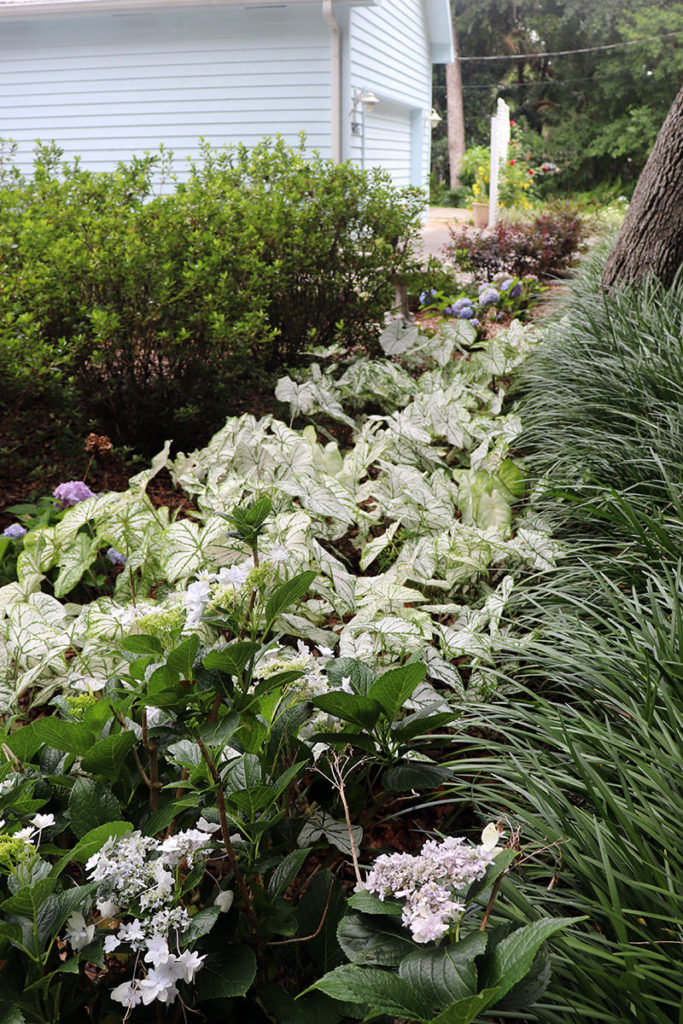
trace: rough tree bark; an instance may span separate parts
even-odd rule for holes
[[[657,137],[654,147],[637,183],[630,206],[618,237],[605,266],[603,281],[605,287],[624,284],[634,284],[651,275],[656,277],[669,287],[683,262],[683,88],[676,97]]]
[[[459,175],[462,159],[465,153],[465,139],[464,116],[461,71],[459,59],[457,37],[454,30],[453,37],[455,56],[455,61],[446,65],[447,105],[447,123],[450,187],[455,188],[460,184]]]

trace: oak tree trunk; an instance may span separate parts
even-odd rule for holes
[[[635,284],[647,276],[654,276],[669,287],[683,262],[683,88],[677,96],[660,130],[649,158],[636,186],[631,203],[620,232],[606,264],[602,282],[606,288],[622,284]]]
[[[457,37],[454,30],[453,39],[455,54],[455,61],[446,65],[447,105],[447,125],[450,187],[454,188],[460,185],[459,176],[462,159],[465,153],[465,139],[464,116],[461,71],[459,59]]]

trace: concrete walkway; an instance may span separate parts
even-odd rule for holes
[[[422,227],[419,251],[426,259],[431,255],[442,257],[444,248],[450,241],[450,235],[449,228],[458,225],[472,224],[472,214],[470,210],[457,208],[441,207],[430,207],[427,221]]]

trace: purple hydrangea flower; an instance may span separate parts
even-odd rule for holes
[[[500,294],[494,287],[488,287],[480,292],[479,301],[481,305],[492,305],[497,303],[500,299]]]
[[[109,547],[105,554],[107,559],[115,566],[124,566],[126,563],[126,556],[113,547]]]
[[[454,306],[448,306],[443,309],[443,315],[448,316],[452,316],[456,315],[456,310]]]
[[[504,317],[504,313],[503,312],[499,312],[496,316],[496,321],[498,322],[502,321]]]
[[[4,529],[3,534],[4,537],[12,539],[17,539],[25,535],[27,531],[23,526],[18,523],[14,523]]]
[[[517,282],[510,291],[509,295],[511,299],[519,297],[522,293],[522,286],[520,282]]]
[[[473,318],[469,321],[472,326],[477,327],[480,325],[480,320],[476,318]]]
[[[501,291],[508,291],[514,284],[515,278],[508,278],[502,282],[500,287]]]
[[[61,503],[62,507],[71,507],[82,501],[92,497],[96,497],[95,493],[82,481],[69,481],[59,485],[53,492],[53,496]]]

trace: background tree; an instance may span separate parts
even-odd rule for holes
[[[545,0],[451,0],[460,53],[467,144],[488,144],[489,119],[499,95],[506,100],[517,123],[528,128],[524,141],[536,158],[553,159],[563,168],[557,183],[570,190],[588,188],[607,181],[628,192],[638,178],[683,76],[683,4],[675,0]],[[435,175],[445,179],[444,143],[439,140],[446,132],[445,120],[434,133]],[[435,79],[435,104],[442,115],[446,107],[445,71],[439,67]],[[591,51],[548,58],[533,55],[549,51],[585,49]],[[472,61],[467,57],[508,54],[510,60]],[[615,46],[611,49],[593,50],[595,46]],[[513,59],[519,54],[531,54],[522,60]],[[646,43],[638,40],[661,36]]]
[[[668,288],[683,263],[683,89],[680,90],[658,135],[653,149],[638,182],[628,211],[616,243],[606,264],[602,282],[608,287],[616,284],[637,283],[650,275],[657,276]]]

